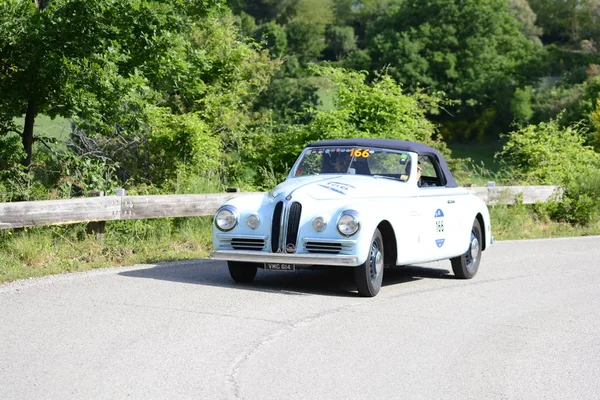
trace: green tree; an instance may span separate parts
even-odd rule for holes
[[[512,99],[511,104],[512,113],[516,122],[522,124],[527,123],[532,117],[534,112],[533,111],[531,103],[532,103],[532,88],[529,86],[525,86],[523,89],[517,88]]]
[[[510,121],[505,114],[510,112],[510,101],[515,88],[527,83],[526,68],[537,58],[540,48],[522,34],[520,25],[511,12],[508,0],[433,0],[425,3],[414,0],[407,0],[387,10],[385,15],[377,19],[373,28],[367,32],[367,49],[372,62],[371,69],[384,69],[412,91],[420,87],[428,90],[445,92],[450,100],[457,101],[456,106],[448,109],[454,116],[448,119],[475,121],[490,109],[495,110],[495,122]]]
[[[254,33],[255,39],[267,49],[268,49],[273,58],[280,58],[285,55],[287,48],[287,41],[286,34],[281,26],[273,22],[268,22],[258,27]]]
[[[311,67],[315,73],[329,79],[335,102],[334,108],[330,110],[314,110],[314,118],[307,125],[281,126],[266,136],[260,136],[261,148],[256,154],[270,154],[269,161],[277,173],[282,173],[292,163],[306,143],[327,139],[359,137],[375,137],[416,141],[432,145],[449,155],[444,143],[437,139],[436,126],[426,118],[426,111],[437,107],[439,99],[421,94],[406,94],[398,83],[390,76],[380,76],[369,84],[366,72],[358,72],[329,67]],[[265,160],[257,157],[247,159],[250,163],[265,168]]]
[[[90,121],[114,119],[117,126],[125,113],[135,114],[146,100],[153,97],[151,82],[158,86],[170,84],[181,74],[176,72],[178,65],[167,63],[172,54],[181,48],[179,39],[193,17],[207,15],[215,8],[217,1],[182,3],[178,1],[151,1],[133,0],[121,1],[103,0],[92,2],[77,0],[38,1],[34,3],[28,0],[7,0],[0,3],[0,43],[3,77],[0,83],[0,108],[1,126],[12,129],[12,119],[24,116],[24,128],[20,134],[25,152],[23,163],[28,166],[32,160],[35,118],[39,114],[68,117],[83,115]],[[124,99],[130,99],[130,106],[124,107]]]
[[[600,1],[596,0],[566,0],[558,1],[536,0],[528,0],[532,10],[537,14],[538,25],[543,28],[543,38],[545,43],[565,43],[576,44],[583,40],[591,40],[596,43],[600,43]]]
[[[527,0],[510,0],[510,8],[512,13],[521,25],[521,32],[528,38],[537,42],[539,42],[543,31],[540,27],[536,25],[536,21],[537,17],[531,8]]]
[[[320,26],[315,26],[308,22],[298,20],[290,23],[285,28],[287,36],[288,48],[289,54],[296,56],[302,65],[306,65],[310,62],[321,58],[321,53],[325,47],[324,34],[324,27]]]
[[[81,153],[101,154],[110,159],[119,160],[123,177],[134,182],[153,182],[161,184],[180,171],[196,171],[212,177],[235,169],[239,153],[244,151],[243,147],[247,126],[253,122],[253,99],[266,88],[279,63],[270,59],[268,51],[259,51],[256,45],[241,40],[232,16],[226,14],[209,16],[189,25],[187,31],[178,38],[179,46],[172,48],[169,59],[156,66],[166,71],[159,82],[147,82],[154,87],[152,101],[142,101],[134,102],[124,97],[121,107],[112,113],[127,107],[129,117],[114,125],[114,120],[90,120],[86,114],[84,118],[74,118],[78,128],[75,132],[76,141]],[[156,143],[161,143],[162,160],[153,156],[153,149],[158,150]],[[216,144],[221,150],[216,158],[212,151]],[[206,154],[217,163],[205,163]],[[155,162],[165,168],[152,167]],[[197,143],[205,143],[204,150]],[[167,110],[173,115],[166,115]],[[182,147],[176,150],[179,143]]]
[[[587,81],[580,84],[570,85],[558,85],[545,89],[540,89],[534,93],[533,100],[533,107],[534,114],[532,120],[538,122],[556,118],[562,127],[572,126],[578,124],[582,135],[586,138],[586,143],[597,146],[593,113],[595,109],[597,102],[600,98],[600,76],[590,76]]]
[[[349,26],[330,26],[326,32],[326,41],[328,48],[333,54],[336,60],[340,60],[346,56],[347,54],[356,49],[356,39],[353,28]]]

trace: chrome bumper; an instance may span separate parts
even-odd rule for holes
[[[303,265],[345,266],[352,267],[359,265],[357,256],[351,255],[306,254],[292,254],[270,253],[255,251],[241,251],[220,250],[211,252],[211,258],[218,260],[264,263],[283,263]]]

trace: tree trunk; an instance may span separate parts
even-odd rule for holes
[[[34,66],[31,79],[30,97],[28,101],[28,105],[26,113],[24,126],[22,136],[22,143],[26,155],[22,163],[26,167],[30,166],[32,159],[32,153],[34,138],[34,125],[38,110],[38,105],[35,99],[36,85],[38,69],[36,63],[33,63]],[[47,0],[34,0],[37,6],[39,11],[43,11],[47,5]]]
[[[22,137],[22,142],[26,155],[23,161],[23,165],[27,167],[31,164],[32,156],[32,150],[34,139],[34,126],[35,118],[37,115],[37,104],[35,100],[29,99],[28,105]]]

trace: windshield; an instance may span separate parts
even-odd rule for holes
[[[350,174],[367,175],[391,178],[407,182],[410,172],[411,157],[409,153],[376,148],[335,147],[306,148],[297,163],[291,177],[324,174]]]

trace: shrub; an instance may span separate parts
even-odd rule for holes
[[[155,184],[161,185],[172,179],[176,178],[183,171],[208,177],[217,177],[222,159],[221,142],[218,136],[211,134],[209,127],[197,113],[191,113],[176,115],[172,114],[165,108],[155,107],[150,114],[149,131],[147,142],[142,147],[141,151],[144,171],[139,171],[140,175],[146,177]]]
[[[589,172],[600,167],[600,154],[596,153],[591,147],[583,145],[584,139],[580,133],[577,126],[561,127],[556,119],[536,125],[529,125],[507,135],[507,142],[501,152],[496,154],[512,168],[516,179],[531,183],[553,185],[566,185],[578,176]]]
[[[563,197],[561,201],[552,202],[548,204],[548,210],[551,218],[558,221],[585,225],[597,220],[600,216],[600,171],[595,170],[578,175],[564,186]]]

